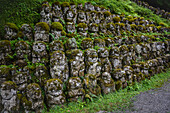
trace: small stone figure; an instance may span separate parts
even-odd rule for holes
[[[36,66],[34,74],[36,78],[36,81],[35,82],[39,84],[41,87],[45,85],[45,83],[49,78],[49,76],[47,68],[43,65],[40,65]]]
[[[77,18],[77,9],[76,4],[72,2],[71,4],[70,2],[70,6],[73,11],[73,12],[75,15],[75,17],[73,19],[74,24],[76,24]]]
[[[49,108],[56,107],[54,106],[58,105],[62,104],[66,102],[66,98],[63,92],[63,82],[59,79],[49,79],[46,83],[44,87],[45,91],[45,96],[47,101],[47,105]]]
[[[2,98],[1,102],[2,106],[2,110],[1,113],[17,113],[19,110],[19,99],[17,95],[17,87],[15,83],[11,81],[6,81],[2,83],[1,86],[0,93],[0,97]]]
[[[134,71],[132,67],[130,66],[124,66],[123,70],[125,71],[126,75],[126,80],[129,81],[130,85],[131,83],[132,85],[133,79],[134,74],[133,76]]]
[[[69,101],[77,101],[79,99],[84,100],[85,92],[83,88],[83,84],[81,83],[81,79],[78,77],[73,77],[69,78],[69,79],[67,83],[67,88],[68,94],[67,92],[67,97]]]
[[[40,22],[46,22],[50,27],[51,23],[52,15],[51,10],[49,6],[50,5],[44,4],[43,3],[42,8],[40,13],[41,17]]]
[[[24,93],[25,90],[27,86],[31,79],[31,76],[24,72],[15,72],[17,73],[12,76],[12,80],[15,84],[16,82],[17,87],[18,85],[18,90],[23,93]]]
[[[65,49],[68,50],[77,49],[77,45],[76,40],[75,38],[69,38],[66,43],[65,45]]]
[[[113,23],[108,23],[106,27],[107,27],[107,35],[114,35],[115,33],[115,24]]]
[[[42,63],[47,64],[48,62],[48,56],[46,48],[46,44],[43,42],[37,41],[39,42],[34,42],[32,48],[33,48],[32,55],[32,63]]]
[[[67,22],[66,25],[66,32],[69,33],[75,33],[76,31],[75,24],[72,22]]]
[[[94,39],[94,48],[96,46],[101,47],[105,47],[105,40],[101,39]]]
[[[59,50],[57,51],[53,51],[55,52],[51,53],[50,64],[50,73],[52,78],[57,78],[61,80],[63,82],[67,81],[69,76],[69,69],[66,56],[65,56],[64,52],[63,52]]]
[[[54,22],[58,22],[62,23],[61,19],[62,20],[64,20],[62,8],[61,10],[61,6],[59,2],[54,2],[52,5],[52,21]]]
[[[55,40],[51,42],[49,46],[50,51],[51,53],[55,51],[62,50],[60,51],[64,51],[64,47],[62,42],[58,40]]]
[[[94,37],[98,36],[99,26],[97,24],[93,23],[89,24],[89,31],[92,35],[92,37]]]
[[[103,94],[107,94],[111,92],[114,92],[115,90],[115,85],[114,81],[111,77],[110,73],[106,72],[102,73],[100,81],[100,86]]]
[[[13,40],[17,39],[18,27],[13,23],[7,23],[5,26],[5,34],[4,39],[7,40]]]
[[[23,98],[22,96],[22,103],[26,113],[33,112],[37,113],[42,112],[42,111],[44,107],[43,97],[42,94],[41,89],[39,85],[35,83],[32,83],[28,85],[26,89],[26,94]]]
[[[15,47],[16,59],[19,60],[27,60],[25,59],[31,60],[31,49],[28,43],[24,41],[17,41],[19,42],[15,43]]]
[[[108,47],[114,47],[115,45],[114,39],[109,37],[107,37],[103,40],[105,40],[106,46],[106,47],[110,48]]]
[[[64,2],[60,5],[62,6],[63,15],[65,15],[68,10],[70,9],[70,5],[69,2]]]
[[[85,67],[84,60],[84,56],[82,51],[78,49],[74,49],[76,50],[72,50],[71,53],[71,57],[69,61],[70,71],[70,76],[84,76]]]
[[[74,22],[75,14],[72,9],[71,9],[67,10],[67,11],[65,15],[65,21],[67,22],[71,22],[75,24]]]
[[[80,34],[82,36],[86,37],[87,36],[88,26],[84,23],[79,23],[77,27],[77,31],[79,35]]]
[[[86,94],[87,96],[87,94],[92,97],[92,95],[93,95],[97,96],[101,94],[101,89],[99,85],[97,85],[97,80],[95,75],[90,74],[86,74],[85,76],[84,83]]]
[[[64,32],[62,24],[59,22],[53,22],[51,26],[51,33],[53,36],[52,35],[52,40],[59,40],[60,37],[63,36],[63,32]]]
[[[87,74],[91,74],[95,75],[98,80],[101,74],[101,64],[102,63],[98,62],[98,55],[96,50],[94,49],[90,49],[92,48],[88,49],[85,51],[85,57],[86,71]]]
[[[50,29],[47,23],[44,22],[40,22],[36,24],[34,30],[35,30],[34,37],[34,41],[43,41],[47,43],[49,42],[49,31]]]
[[[126,74],[124,70],[120,69],[115,69],[112,73],[112,78],[113,78],[115,82],[115,86],[116,90],[119,90],[121,88],[125,88],[127,85]]]
[[[111,61],[112,67],[113,69],[117,69],[122,68],[122,61],[120,57],[118,56],[120,56],[120,52],[118,47],[112,47],[110,50],[109,57],[110,63]]]
[[[20,29],[21,33],[22,32],[24,36],[25,39],[26,37],[26,40],[31,41],[33,41],[33,28],[28,24],[23,24]]]
[[[100,71],[105,72],[111,73],[112,69],[112,66],[110,62],[108,56],[109,58],[109,52],[107,48],[99,48],[97,52],[98,52],[99,62],[100,62],[102,66],[102,70]]]
[[[10,56],[12,56],[12,52],[11,45],[10,41],[6,40],[2,40],[1,42],[0,40],[0,65],[9,65],[11,63],[11,59]]]
[[[93,48],[93,40],[90,38],[84,38],[81,43],[81,48],[84,50],[89,48]]]
[[[87,25],[87,21],[86,14],[83,10],[79,10],[77,16],[77,24],[82,23],[86,23]]]

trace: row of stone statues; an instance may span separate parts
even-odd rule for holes
[[[170,66],[169,61],[170,57],[167,53],[167,55],[155,58],[147,61],[134,64],[130,66],[125,66],[121,69],[122,68],[115,69],[111,74],[107,72],[103,72],[100,76],[97,76],[92,74],[88,74],[84,75],[84,78],[78,77],[69,77],[69,78],[65,83],[66,87],[64,88],[62,80],[58,79],[47,79],[42,86],[40,84],[28,82],[27,80],[25,84],[24,81],[28,76],[24,76],[23,73],[18,73],[19,77],[15,78],[17,79],[12,79],[12,81],[6,81],[1,84],[0,93],[0,105],[1,103],[0,109],[2,113],[10,112],[13,113],[19,112],[19,108],[20,110],[23,106],[25,113],[32,112],[40,112],[42,111],[44,107],[44,103],[46,104],[48,108],[54,107],[55,105],[59,105],[68,102],[73,101],[90,99],[101,94],[107,94],[116,90],[119,90],[120,88],[124,88],[128,85],[133,84],[135,81],[140,82],[140,81],[145,79],[146,78],[150,79],[149,78],[155,74],[159,73],[163,71]],[[42,90],[44,91],[44,95],[42,94]],[[7,70],[6,69],[4,74],[9,70]],[[20,90],[22,89],[23,91]]]
[[[161,8],[156,8],[152,6],[150,6],[147,2],[136,0],[130,0],[132,1],[136,3],[138,3],[136,4],[140,6],[144,6],[144,7],[149,9],[153,11],[155,14],[160,15],[162,15],[160,16],[169,20],[170,18],[170,13],[167,11],[159,9]]]

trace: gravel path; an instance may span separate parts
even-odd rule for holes
[[[140,94],[134,97],[134,99],[132,99],[132,107],[130,109],[123,111],[118,111],[113,113],[170,113],[170,80],[167,80],[169,81],[165,83],[162,87],[151,90],[144,92],[140,93]],[[99,112],[97,113],[106,113],[108,112],[101,111]]]

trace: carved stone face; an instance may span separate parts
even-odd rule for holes
[[[54,37],[57,41],[62,35],[62,31],[57,30],[55,29],[51,29],[51,33]]]
[[[87,33],[88,27],[84,28],[82,27],[78,27],[77,31],[78,31],[79,34],[83,36],[87,36]]]
[[[107,29],[105,25],[103,24],[99,24],[99,30],[100,32],[105,34],[107,31]]]
[[[81,45],[83,50],[90,48],[93,48],[93,40],[89,38],[86,38],[82,40]]]
[[[34,40],[33,39],[33,30],[31,26],[27,24],[23,24],[21,28],[20,29],[24,35],[24,37],[25,37],[30,41]]]
[[[26,91],[26,95],[28,99],[29,100],[33,102],[35,102],[42,99],[42,97],[41,90],[39,85],[35,83],[31,83],[33,84],[29,84],[27,87]]]
[[[11,98],[17,94],[16,85],[14,82],[5,82],[1,84],[1,95],[2,99],[6,100],[10,100]]]
[[[103,83],[109,84],[110,83],[112,78],[111,77],[110,73],[106,72],[104,72],[103,74],[102,72],[102,76],[101,79],[105,82]]]
[[[10,59],[9,55],[12,55],[12,53],[10,41],[4,40],[5,41],[0,41],[0,46],[1,44],[0,49],[0,54],[1,52],[0,57],[0,65],[6,65],[10,64]]]
[[[20,72],[18,73],[16,73],[12,79],[12,81],[16,83],[18,87],[18,90],[22,91],[26,89],[25,88],[27,87],[28,78],[30,78],[27,76],[30,76],[26,74],[28,73]]]
[[[112,78],[113,78],[117,80],[121,79],[121,78],[125,77],[125,71],[121,69],[115,69],[113,73]]]
[[[66,27],[66,32],[69,33],[73,33],[77,30],[75,30],[75,25],[73,23],[69,22],[67,22]]]
[[[98,50],[98,54],[99,58],[105,58],[109,56],[109,51],[105,48],[99,48]]]
[[[50,61],[50,67],[51,65],[50,70],[50,71],[52,78],[58,78],[63,81],[66,81],[68,78],[68,67],[67,60],[64,53],[61,51],[56,51],[52,53]]]
[[[76,40],[75,38],[71,38],[67,40],[66,45],[66,49],[69,50],[73,49],[77,49],[77,45]]]
[[[91,74],[87,74],[85,77],[86,82],[84,83],[88,86],[87,87],[91,88],[95,88],[97,85],[97,80],[95,76]],[[87,81],[88,81],[88,82],[87,83]]]
[[[2,111],[0,111],[4,113],[17,112],[19,109],[19,101],[17,97],[17,87],[15,83],[10,81],[7,81],[5,82],[1,85],[0,94],[2,101],[1,99],[2,104],[1,102]]]
[[[34,39],[36,41],[40,41],[49,42],[49,34],[46,32],[48,31],[46,31],[40,26],[35,26],[35,27],[34,31],[35,29]]]
[[[68,88],[69,90],[74,89],[82,88],[82,84],[80,78],[76,77],[73,77],[69,79],[68,84],[69,84]]]
[[[42,42],[34,42],[33,47],[33,57],[40,56],[38,57],[42,57],[47,54],[46,47],[46,45]]]
[[[57,79],[51,79],[47,81],[45,87],[45,92],[47,100],[48,106],[51,107],[56,105],[57,104],[61,104],[65,102],[66,102],[64,94],[62,90],[63,90],[63,85],[61,84],[63,84],[61,80]]]
[[[105,41],[102,39],[94,39],[94,46],[103,47],[105,47]]]
[[[91,24],[89,28],[89,31],[93,33],[97,33],[99,31],[99,27],[97,25],[93,24]]]
[[[66,21],[69,20],[69,21],[73,21],[73,19],[75,16],[74,12],[72,10],[68,10],[66,16]]]
[[[31,57],[31,52],[30,47],[27,43],[23,41],[20,41],[16,43],[15,46],[16,47],[15,50],[17,59],[24,59],[25,57],[26,54],[28,59]]]
[[[112,47],[110,51],[110,56],[117,56],[117,58],[120,54],[119,48],[117,47]]]
[[[64,47],[62,42],[60,41],[55,40],[51,42],[49,46],[50,48],[50,52],[57,51],[59,50],[64,51]]]
[[[5,33],[6,31],[4,38],[7,40],[12,40],[16,38],[17,36],[17,31],[13,29],[8,26],[5,26]]]
[[[77,17],[77,23],[86,23],[86,15],[84,11],[79,11]]]
[[[85,51],[85,62],[93,62],[94,63],[98,61],[98,55],[95,49],[89,49]]]
[[[54,4],[52,8],[53,8],[54,11],[60,11],[61,10],[61,6],[59,5]]]
[[[80,4],[78,4],[77,9],[79,10],[83,10],[83,6],[80,2]]]

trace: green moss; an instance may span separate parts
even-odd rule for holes
[[[31,109],[32,103],[33,102],[26,100],[28,99],[24,96],[22,99],[22,103],[26,104],[25,105],[30,107]]]
[[[110,28],[110,25],[113,25],[115,28],[115,24],[113,23],[108,23],[106,27],[109,28]]]
[[[49,25],[45,22],[40,22],[35,25],[38,26],[43,27],[41,28],[48,32],[50,31],[50,29]]]
[[[113,18],[114,22],[120,22],[121,20],[121,18],[119,17],[115,17]]]
[[[61,33],[62,36],[66,36],[66,33],[63,29]]]
[[[77,27],[80,28],[87,28],[88,27],[87,24],[83,23],[79,23]]]
[[[132,24],[130,25],[132,29],[136,29],[137,26],[134,24]]]
[[[51,24],[51,28],[54,29],[61,31],[63,30],[63,25],[59,22],[54,22]]]
[[[17,37],[22,38],[24,37],[24,35],[20,30],[17,35]]]
[[[18,27],[13,23],[6,23],[5,25],[17,32],[18,31]]]
[[[111,15],[111,12],[107,11],[104,12],[104,17],[107,17]]]
[[[128,16],[127,17],[128,21],[129,20],[134,18],[130,15]]]
[[[70,6],[69,2],[63,2],[62,5],[62,7],[70,7]]]
[[[4,86],[5,90],[14,89],[18,88],[17,87],[16,83],[15,83],[11,81],[6,81],[2,83],[6,86],[5,87]]]
[[[91,26],[99,27],[98,26],[98,24],[94,23],[93,22]]]

